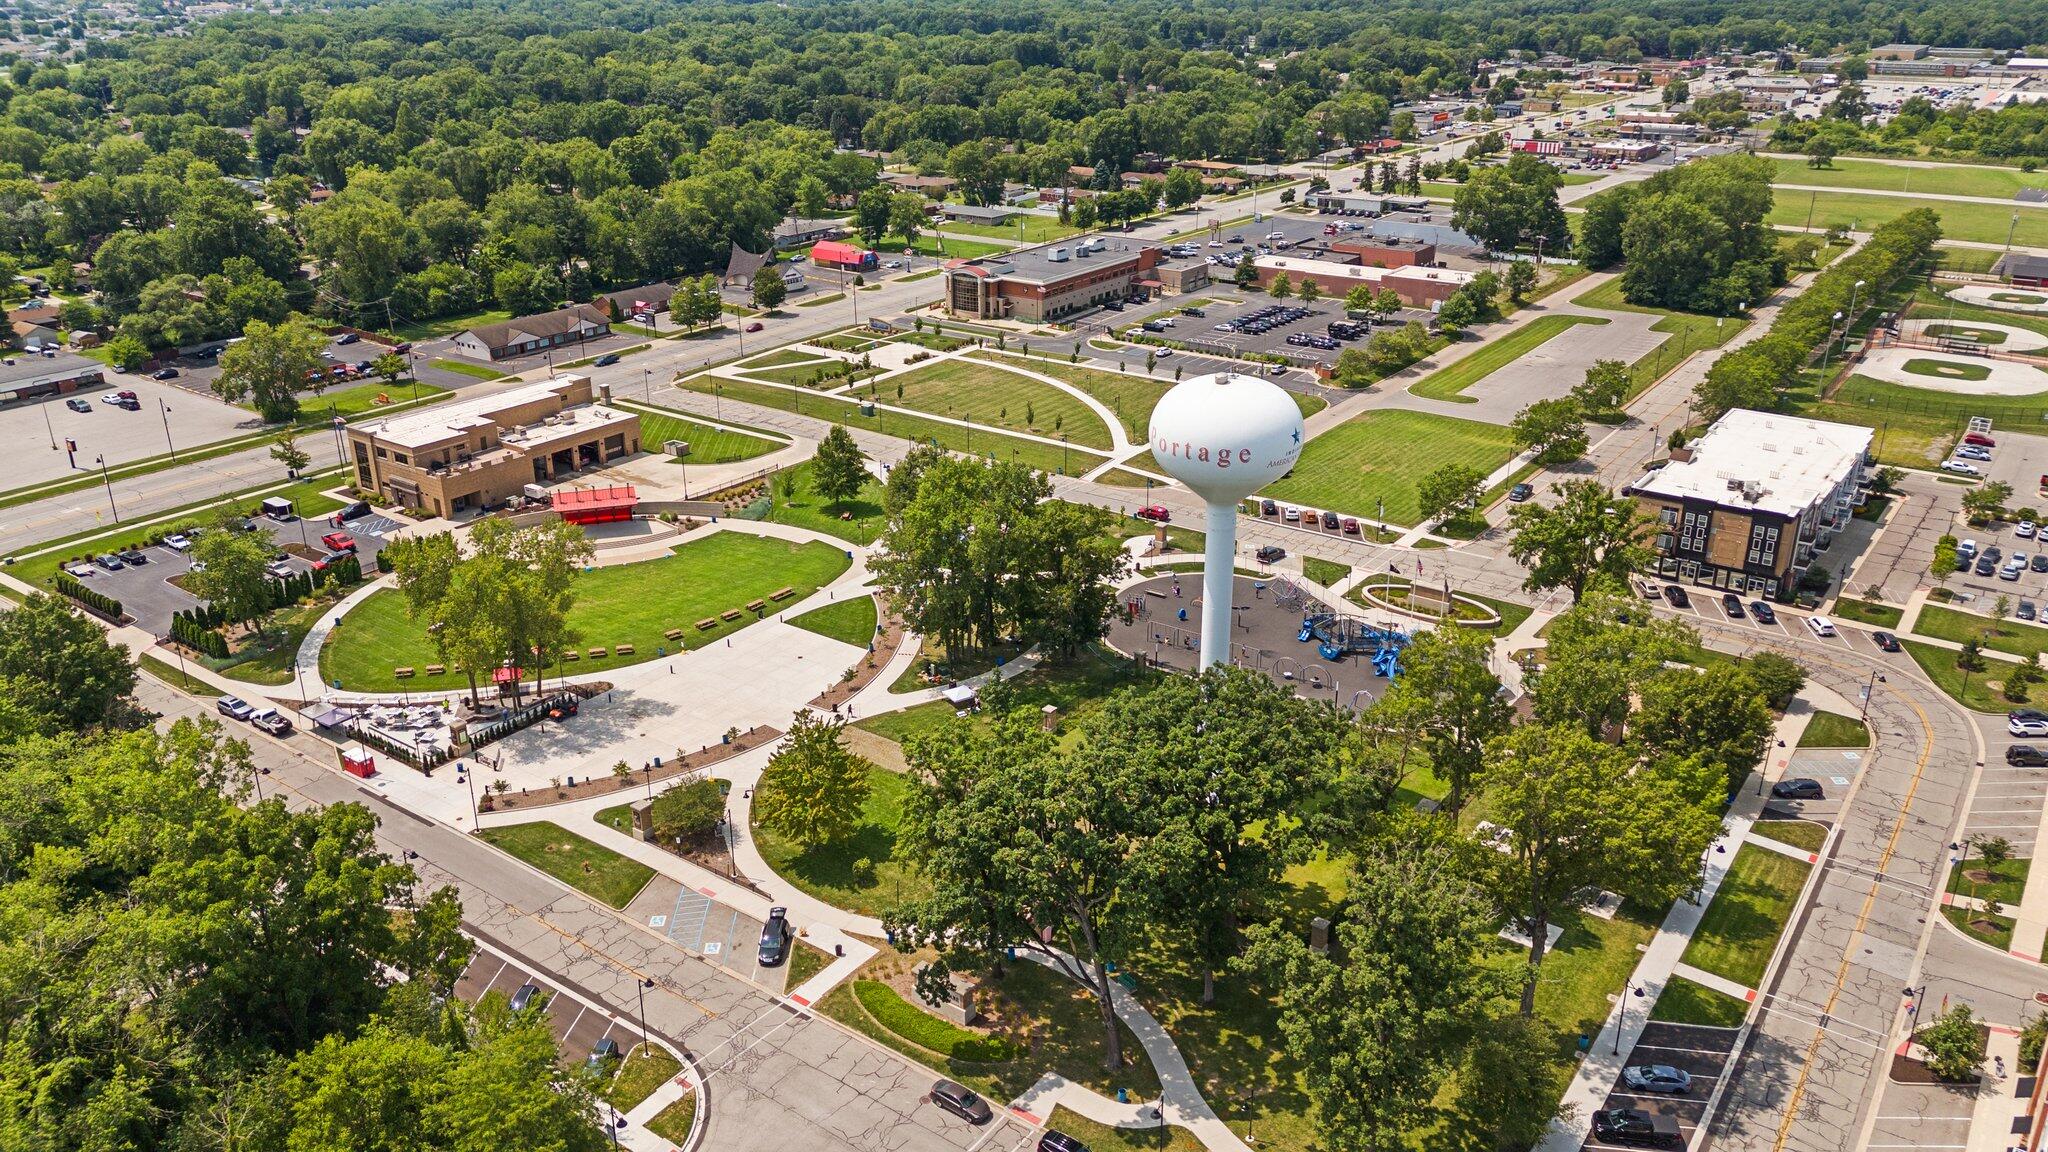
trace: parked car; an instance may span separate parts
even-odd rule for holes
[[[596,1074],[605,1075],[620,1058],[621,1054],[617,1042],[610,1037],[602,1037],[595,1043],[586,1059],[586,1068]]]
[[[2008,719],[2008,733],[2016,737],[2035,738],[2048,737],[2048,720],[2018,719]]]
[[[2033,745],[2017,744],[2007,747],[2005,754],[2005,761],[2010,766],[2035,767],[2048,767],[2048,752],[2044,752]]]
[[[91,402],[79,396],[66,400],[66,407],[74,412],[87,413],[92,411]]]
[[[1889,653],[1895,653],[1901,651],[1901,646],[1894,635],[1885,631],[1878,631],[1872,634],[1873,643],[1882,650]]]
[[[757,954],[758,963],[763,967],[773,967],[782,963],[787,957],[790,946],[791,933],[786,908],[778,906],[771,908],[762,929]]]
[[[126,564],[130,566],[141,566],[148,563],[147,554],[138,548],[129,548],[118,552],[119,558]]]
[[[1508,495],[1508,499],[1512,502],[1525,502],[1533,496],[1533,487],[1525,482],[1514,484]]]
[[[1819,782],[1810,778],[1799,777],[1782,780],[1772,786],[1771,793],[1773,797],[1781,799],[1806,800],[1820,800],[1825,798],[1824,790]]]
[[[1284,548],[1272,545],[1260,547],[1255,554],[1256,558],[1260,563],[1269,565],[1285,558],[1286,552]]]
[[[1751,616],[1759,623],[1767,625],[1776,624],[1775,611],[1771,604],[1762,600],[1757,600],[1750,603]]]
[[[1271,499],[1262,499],[1260,506],[1260,514],[1263,516],[1274,516],[1277,512],[1277,505],[1275,501]]]
[[[125,563],[115,554],[103,554],[93,558],[93,563],[103,570],[110,572],[120,570],[125,567]]]
[[[1285,522],[1298,522],[1301,518],[1301,510],[1291,506],[1284,509],[1282,517]]]
[[[345,332],[336,337],[333,343],[337,346],[345,346],[354,344],[358,342],[360,338],[358,334],[351,332]]]
[[[2015,613],[2016,617],[2023,621],[2034,621],[2037,617],[2037,609],[2035,604],[2030,600],[2021,599],[2018,604]]]
[[[356,552],[357,544],[350,534],[338,531],[327,533],[321,537],[321,543],[331,551],[342,552]]]
[[[976,1093],[965,1086],[950,1080],[941,1079],[935,1083],[928,1097],[932,1103],[976,1125],[988,1123],[994,1115],[988,1104]]]
[[[592,360],[592,367],[604,367],[619,363],[621,356],[617,353],[606,353]]]
[[[178,378],[180,374],[179,369],[168,367],[156,370],[150,374],[151,378],[157,380],[169,380]]]
[[[1971,432],[1966,434],[1962,439],[1964,444],[1989,448],[1996,447],[1996,440],[1986,433]]]
[[[1171,517],[1170,511],[1164,507],[1155,505],[1142,507],[1135,512],[1136,517],[1160,523],[1166,523],[1170,521]]]
[[[1592,1132],[1597,1140],[1611,1143],[1657,1147],[1675,1147],[1681,1144],[1681,1131],[1676,1121],[1670,1117],[1631,1108],[1615,1108],[1594,1112],[1592,1119]]]
[[[1982,472],[1975,464],[1965,461],[1952,458],[1941,463],[1941,469],[1956,474],[1981,478]]]
[[[178,553],[188,552],[192,546],[191,538],[184,534],[173,534],[164,538],[163,545],[167,548]]]
[[[253,707],[239,698],[231,695],[225,695],[216,700],[216,709],[221,714],[235,720],[249,720],[254,714]]]
[[[1807,617],[1807,626],[1817,638],[1834,638],[1838,633],[1831,620],[1822,616]]]
[[[2030,708],[2018,708],[2008,711],[2008,720],[2039,720],[2048,721],[2048,711]]]
[[[253,726],[273,736],[282,736],[292,731],[292,724],[289,719],[276,710],[267,708],[250,716],[249,721]]]
[[[1989,450],[1980,447],[1969,445],[1965,445],[1955,449],[1954,456],[1960,459],[1982,462],[1987,462],[1991,460],[1992,456]]]
[[[1359,535],[1361,530],[1359,521],[1352,517],[1344,517],[1341,523],[1341,529],[1344,534],[1351,535]]]
[[[288,560],[282,559],[276,559],[266,564],[266,572],[273,577],[283,578],[292,574],[293,570]]]
[[[371,512],[370,506],[366,502],[356,501],[346,506],[337,512],[329,519],[338,527],[340,523],[368,516]]]
[[[1745,617],[1745,613],[1741,599],[1735,592],[1723,593],[1722,604],[1725,614],[1732,619],[1740,619]]]
[[[1038,1152],[1088,1152],[1087,1146],[1074,1137],[1053,1129],[1046,1129],[1041,1135],[1037,1144]]]
[[[1622,1081],[1635,1091],[1648,1093],[1682,1095],[1689,1091],[1691,1080],[1689,1073],[1668,1065],[1659,1064],[1627,1067],[1623,1070]]]
[[[1336,513],[1327,510],[1322,513],[1321,521],[1323,529],[1334,531],[1340,528],[1340,519]]]
[[[324,571],[343,559],[353,554],[352,552],[334,551],[328,551],[308,563],[315,570]]]
[[[534,1005],[537,999],[541,999],[541,991],[539,987],[529,982],[521,985],[513,994],[509,1003],[509,1007],[512,1012],[521,1012]]]
[[[1666,585],[1662,591],[1663,597],[1670,605],[1676,608],[1684,608],[1689,606],[1689,596],[1683,588],[1677,585]]]

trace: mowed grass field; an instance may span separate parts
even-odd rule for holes
[[[691,464],[718,464],[752,459],[788,446],[788,441],[767,433],[757,435],[703,423],[648,407],[620,402],[619,407],[637,413],[641,419],[641,440],[644,451],[662,453],[664,444],[671,439],[689,442],[690,451],[684,462]]]
[[[1762,847],[1747,846],[1741,848],[1683,955],[1682,961],[1750,988],[1758,986],[1811,865]]]
[[[1604,325],[1610,322],[1604,319],[1567,314],[1556,314],[1541,317],[1499,339],[1485,345],[1462,359],[1419,380],[1408,389],[1412,394],[1430,399],[1474,404],[1475,399],[1462,395],[1465,389],[1569,329],[1582,324]]]
[[[1148,376],[1140,372],[1118,373],[1038,356],[1026,357],[990,351],[970,353],[971,357],[1001,364],[1005,357],[1019,366],[1061,380],[1078,388],[1111,409],[1123,424],[1130,439],[1140,442],[1147,437],[1150,415],[1158,400],[1176,383],[1172,378],[1173,363],[1158,361],[1159,375]],[[1289,391],[1305,418],[1328,405],[1321,398]]]
[[[1489,474],[1513,455],[1509,430],[1503,426],[1402,410],[1374,410],[1363,414],[1308,441],[1292,474],[1267,487],[1261,494],[1278,500],[1365,517],[1376,516],[1377,502],[1384,499],[1387,521],[1411,526],[1420,519],[1415,489],[1422,476],[1446,464],[1459,463]]]
[[[941,225],[944,231],[957,234],[1033,243],[1038,243],[1075,235],[1080,229],[1060,222],[1056,215],[1047,216],[1028,214],[1020,214],[999,225],[994,224],[963,222],[948,222]]]
[[[936,415],[942,415],[1004,430],[1055,438],[1064,435],[1074,444],[1104,450],[1113,447],[1112,431],[1084,401],[1058,388],[990,364],[955,359],[919,367],[868,388],[856,389],[854,394]]]
[[[557,669],[571,674],[595,672],[657,658],[660,650],[694,649],[753,623],[752,612],[701,631],[695,624],[788,586],[796,591],[774,608],[793,606],[849,567],[843,549],[823,541],[800,544],[733,531],[724,531],[678,546],[669,556],[649,561],[591,569],[577,576],[569,624],[581,634],[579,649],[633,643],[634,655],[566,662]],[[351,691],[453,691],[467,682],[452,672],[434,678],[424,674],[424,666],[441,661],[424,626],[408,619],[404,597],[393,588],[375,593],[347,614],[321,650],[321,678]],[[416,669],[415,677],[399,681],[392,670],[403,665]],[[663,634],[672,627],[684,630],[681,641],[668,641]]]
[[[1813,169],[1802,159],[1775,158],[1777,184],[1893,192],[1936,193],[1951,195],[2006,199],[2027,188],[2048,188],[2048,174],[2026,173],[2017,168],[1970,165],[1947,165],[1939,167],[1914,167],[1869,160],[1836,158],[1829,167]]]
[[[1942,237],[1955,241],[2004,244],[2015,211],[2020,218],[2012,242],[2024,246],[2048,245],[2048,209],[2023,206],[1921,199],[1872,193],[1838,192],[1807,192],[1779,189],[1766,223],[1779,226],[1805,227],[1811,206],[1811,225],[1815,228],[1852,228],[1866,232],[1904,212],[1923,207],[1932,208],[1939,214]]]

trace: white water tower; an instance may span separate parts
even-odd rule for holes
[[[1234,581],[1237,503],[1288,472],[1298,459],[1303,443],[1303,420],[1298,406],[1286,391],[1259,377],[1227,373],[1187,379],[1162,397],[1151,415],[1149,431],[1152,453],[1162,469],[1203,498],[1206,506],[1206,537],[1202,616],[1201,668],[1228,661]]]

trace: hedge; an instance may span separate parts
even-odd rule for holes
[[[90,588],[69,574],[59,572],[54,581],[54,587],[62,594],[99,615],[115,621],[120,620],[124,615],[121,601]]]
[[[949,1058],[972,1063],[999,1063],[1019,1059],[1028,1053],[1022,1046],[1002,1037],[988,1036],[965,1029],[937,1017],[909,1003],[888,984],[870,980],[856,980],[853,992],[861,1004],[878,1023],[904,1040]]]

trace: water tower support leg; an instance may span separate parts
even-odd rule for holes
[[[1228,662],[1230,650],[1230,621],[1234,587],[1234,563],[1237,520],[1236,504],[1206,504],[1205,564],[1201,626],[1201,667]]]

